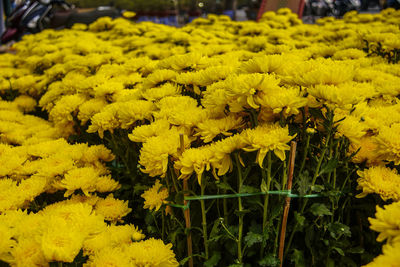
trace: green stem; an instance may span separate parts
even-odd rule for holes
[[[287,175],[288,171],[287,168],[286,161],[283,161],[283,172],[281,182],[281,186],[280,190],[285,190],[287,179]]]
[[[272,164],[271,157],[271,152],[270,150],[267,154],[267,175],[266,190],[268,191],[270,190],[271,176],[271,168]],[[263,224],[262,226],[263,232],[264,234],[267,224],[268,206],[269,199],[269,195],[267,193],[264,198],[263,217]]]
[[[333,151],[333,142],[330,142],[329,149],[329,155],[328,160],[332,159]],[[328,175],[327,179],[327,183],[329,184],[331,180],[332,172],[329,172]]]
[[[311,184],[309,191],[315,184],[316,180],[319,175],[320,168],[322,164],[326,151],[329,146],[330,139],[331,137],[331,133],[330,129],[329,129],[327,137],[326,142],[322,151],[316,167],[314,175]],[[299,225],[297,221],[296,221],[295,225],[292,231],[287,244],[284,255],[286,256],[289,250],[295,234]],[[303,203],[300,210],[300,214],[302,214],[303,213],[308,201],[308,198],[306,198]]]
[[[250,116],[252,127],[253,128],[254,128],[258,126],[258,118],[257,118],[258,116],[255,110],[254,109],[250,109],[249,114],[250,112]]]
[[[125,166],[125,168],[127,172],[128,175],[130,176],[132,173],[129,163],[126,158],[124,153],[121,150],[118,145],[118,143],[113,133],[110,133],[111,139],[111,143],[115,149],[114,153],[115,151],[118,157],[119,156]],[[133,178],[135,178],[134,176]]]
[[[319,175],[320,168],[324,159],[324,157],[329,145],[327,144],[330,142],[330,138],[331,136],[329,131],[326,141],[326,143],[322,151],[319,159],[317,165],[312,181],[310,189],[311,191],[311,186],[312,188],[315,184],[316,180]],[[301,210],[301,214],[304,210],[305,206],[307,202],[307,198],[304,202],[303,206]]]
[[[206,211],[205,204],[205,200],[203,199],[201,200],[200,201],[201,205],[202,219],[203,237],[204,241],[205,254],[205,258],[207,261],[209,257],[208,250],[208,243],[207,228]],[[206,183],[206,179],[204,174],[202,175],[201,184],[201,196],[203,196],[205,191]]]
[[[170,164],[168,164],[168,168],[170,172],[171,180],[173,181],[173,185],[176,193],[178,193],[179,192],[177,183],[176,179],[175,174]]]
[[[278,235],[280,228],[281,230],[282,219],[280,219],[276,228],[276,233],[277,233],[275,237],[274,248],[274,253],[275,257],[277,255],[278,243],[279,237],[279,233]],[[280,218],[283,216],[279,216]]]
[[[227,201],[228,201],[225,197],[223,200],[223,205],[224,219],[224,223],[227,224],[228,224],[228,205]],[[223,178],[225,183],[227,183],[227,178],[225,174]],[[227,191],[226,190],[222,190],[224,191],[224,193],[225,195]]]
[[[299,172],[300,173],[302,173],[302,171],[304,168],[308,152],[309,145],[311,136],[309,133],[307,136],[305,148],[303,152],[303,156],[300,169]]]
[[[242,198],[238,196],[238,204],[239,216],[238,235],[238,244],[237,248],[238,258],[239,263],[242,263],[242,248],[243,228],[243,220],[244,214],[242,214],[243,208],[242,202]],[[242,171],[240,165],[238,154],[236,152],[235,157],[235,159],[237,167],[238,175],[238,191],[240,194],[243,181],[243,176]]]
[[[235,241],[236,242],[238,242],[238,240],[229,230],[224,223],[225,222],[220,221],[220,223],[227,233],[231,239]]]
[[[165,216],[164,214],[165,210],[161,210],[162,218],[162,239],[164,242],[165,228]]]

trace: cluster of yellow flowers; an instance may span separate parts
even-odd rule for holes
[[[153,239],[143,240],[145,236],[133,225],[115,225],[132,210],[128,206],[128,202],[117,199],[111,194],[104,198],[97,196],[97,194],[112,192],[119,188],[120,184],[112,179],[105,164],[115,157],[103,145],[91,146],[84,144],[68,144],[64,138],[65,134],[61,128],[56,128],[52,123],[35,116],[24,114],[34,109],[36,101],[32,98],[22,94],[13,101],[0,101],[0,161],[2,167],[0,173],[0,260],[8,263],[12,266],[49,266],[49,262],[73,262],[81,250],[89,259],[84,266],[107,266],[111,263],[120,266],[178,266],[171,248],[172,244],[166,246],[162,241]],[[52,195],[60,201],[47,205],[38,200],[45,195]],[[58,191],[64,191],[64,198],[55,196]]]
[[[120,185],[111,178],[103,162],[114,159],[104,146],[70,145],[63,139],[76,132],[77,124],[88,125],[88,133],[97,133],[101,138],[117,129],[128,130],[131,142],[142,143],[139,160],[143,172],[155,177],[165,177],[170,161],[182,179],[187,179],[196,172],[199,184],[204,170],[211,170],[216,178],[232,170],[231,154],[238,149],[246,152],[257,151],[257,163],[262,167],[267,152],[272,150],[279,159],[284,160],[288,144],[295,136],[289,134],[289,127],[281,127],[277,121],[293,116],[301,122],[300,109],[329,107],[334,113],[338,136],[345,136],[350,140],[352,152],[359,151],[353,159],[355,163],[366,162],[369,168],[359,172],[359,188],[363,190],[360,196],[377,192],[384,199],[399,200],[399,175],[386,165],[400,163],[400,100],[400,64],[387,64],[385,58],[365,52],[365,42],[380,44],[388,51],[400,48],[400,12],[388,9],[376,15],[346,15],[342,21],[329,18],[319,20],[317,25],[306,25],[286,9],[265,13],[260,23],[231,21],[228,17],[210,15],[206,18],[200,18],[179,29],[147,22],[135,24],[123,19],[101,18],[89,26],[77,24],[70,30],[46,30],[38,34],[26,36],[14,45],[17,54],[0,55],[0,93],[5,94],[17,91],[20,95],[12,102],[0,101],[0,162],[10,162],[1,170],[0,190],[8,197],[0,199],[0,220],[12,222],[0,225],[0,259],[20,266],[25,259],[39,262],[62,261],[71,262],[81,249],[89,258],[88,266],[106,266],[108,261],[121,266],[177,266],[171,246],[154,239],[136,242],[144,237],[134,226],[106,226],[104,220],[114,224],[131,211],[126,204],[110,195],[104,200],[93,193],[113,192]],[[394,208],[378,209],[377,219],[371,219],[372,229],[382,232],[381,240],[390,237],[390,244],[385,248],[383,258],[394,249],[398,226],[395,220],[385,229],[381,226]],[[29,215],[17,209],[28,208],[41,193],[53,193],[65,189],[64,196],[71,198],[46,207],[37,213]],[[157,181],[154,186],[143,194],[146,208],[158,210],[168,197],[168,191]],[[24,113],[35,109],[36,105],[49,113],[49,122]],[[38,228],[34,231],[26,232],[26,221]],[[181,149],[181,135],[185,151]]]

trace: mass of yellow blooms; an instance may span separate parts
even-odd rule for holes
[[[0,259],[14,266],[49,266],[50,261],[71,262],[82,251],[88,259],[84,266],[178,266],[171,245],[155,239],[147,239],[136,226],[123,224],[123,217],[131,212],[127,202],[114,198],[112,192],[120,188],[120,183],[112,177],[105,164],[115,158],[105,146],[66,142],[70,136],[80,134],[80,126],[88,125],[87,133],[97,133],[101,139],[119,129],[128,130],[131,143],[140,143],[139,162],[143,173],[162,179],[172,167],[178,178],[188,179],[195,174],[200,185],[203,172],[211,170],[216,179],[232,171],[232,152],[240,150],[244,153],[257,151],[256,162],[262,168],[267,152],[272,151],[281,161],[285,160],[290,141],[296,137],[277,122],[292,115],[301,120],[300,109],[327,107],[334,112],[336,136],[349,138],[351,152],[359,151],[352,159],[354,163],[366,163],[366,168],[358,172],[359,198],[376,192],[385,200],[400,201],[400,176],[392,166],[400,165],[400,64],[392,64],[387,61],[400,56],[400,11],[387,9],[376,15],[348,13],[343,19],[323,18],[314,25],[304,24],[286,8],[276,12],[266,12],[260,22],[235,22],[224,16],[210,15],[178,28],[146,22],[136,24],[124,19],[101,18],[89,26],[79,24],[67,30],[46,30],[37,34],[27,35],[13,46],[17,53],[0,55],[0,94],[18,93],[12,101],[0,100]],[[400,230],[400,204],[396,202],[377,209],[376,218],[370,218],[371,229],[380,232],[378,241],[387,240],[383,253],[368,266],[388,266],[399,262]],[[145,208],[157,210],[167,202],[168,191],[155,179],[155,185],[143,194]],[[54,195],[57,202],[39,206],[36,201],[44,193]],[[48,113],[48,121],[30,114],[40,109]],[[255,113],[251,120],[255,123],[252,128],[243,118]],[[180,136],[184,136],[182,152]]]

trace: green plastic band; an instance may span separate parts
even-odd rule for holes
[[[184,199],[189,201],[194,200],[201,200],[220,199],[233,198],[254,196],[270,194],[268,195],[282,195],[293,198],[309,198],[324,197],[320,194],[312,194],[306,195],[292,194],[290,190],[283,190],[277,191],[279,190],[275,191],[260,192],[250,193],[245,193],[231,194],[211,195],[195,196],[189,197],[185,197]]]
[[[292,195],[291,190],[278,190],[274,191],[261,192],[249,193],[228,194],[214,195],[192,196],[187,197],[186,195],[183,199],[188,201],[188,205],[181,205],[177,204],[169,203],[167,205],[172,207],[181,208],[185,210],[189,208],[190,202],[190,201],[197,200],[223,199],[231,198],[246,197],[264,195],[283,195],[292,198],[312,198],[323,197],[323,195],[319,194],[311,194],[305,195],[293,194]]]
[[[187,205],[174,204],[172,203],[167,203],[166,205],[173,207],[180,208],[184,210],[188,209],[190,205],[190,201],[189,200]]]

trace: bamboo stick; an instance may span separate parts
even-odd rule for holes
[[[188,260],[189,267],[194,267],[193,262],[192,253],[193,255],[192,248],[192,237],[190,228],[191,228],[190,212],[190,208],[188,206],[188,208],[184,210],[185,224],[188,231],[187,238],[187,246],[189,261]],[[185,149],[184,144],[184,138],[183,134],[180,134],[180,154],[182,154],[183,153]],[[187,179],[183,179],[183,188],[184,192],[189,190],[188,183]],[[184,205],[187,206],[188,202],[187,200],[184,200]],[[188,196],[188,193],[185,193],[185,196]]]
[[[288,213],[289,213],[291,197],[287,196],[285,200],[285,204],[283,217],[281,230],[280,239],[279,252],[280,266],[282,267],[283,263],[283,256],[285,239],[287,222]],[[291,191],[294,170],[294,166],[296,150],[297,142],[293,141],[292,140],[290,149],[289,168],[289,173],[288,177],[287,190]]]

